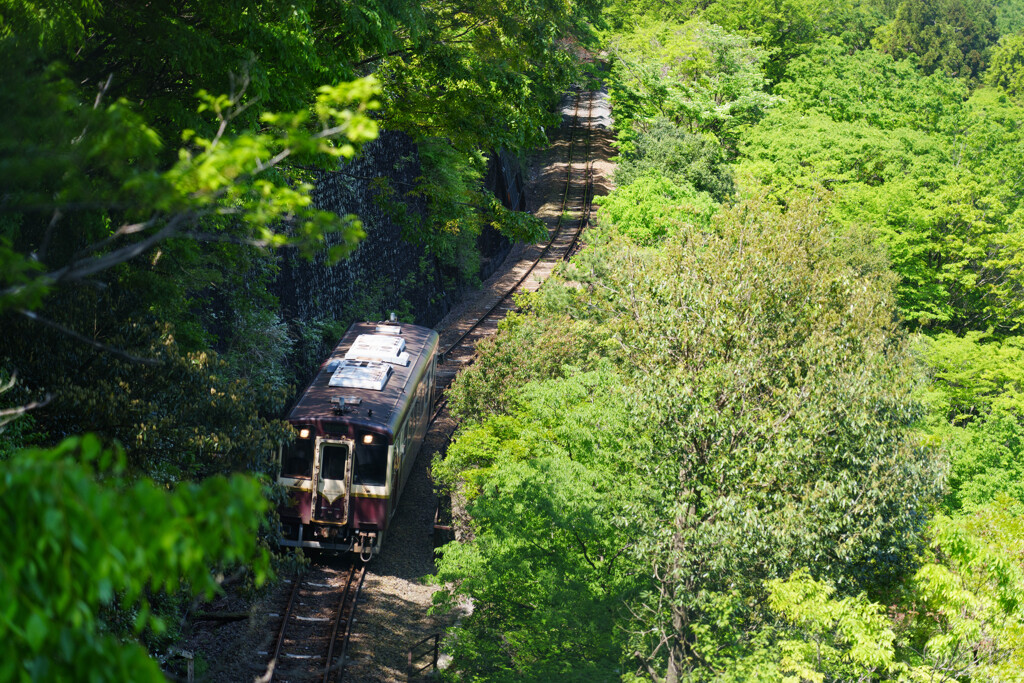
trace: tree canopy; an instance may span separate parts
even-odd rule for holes
[[[918,532],[919,514],[906,500],[927,500],[938,492],[939,470],[911,433],[922,408],[912,399],[911,359],[891,319],[893,301],[884,275],[865,280],[830,241],[821,206],[806,202],[782,211],[751,201],[719,214],[709,225],[680,227],[653,250],[609,233],[588,248],[565,273],[567,284],[550,284],[508,333],[520,340],[573,319],[574,352],[565,364],[537,375],[522,389],[503,389],[512,395],[502,410],[468,413],[470,421],[436,471],[469,501],[473,541],[447,549],[439,563],[439,576],[473,598],[475,608],[457,640],[467,674],[488,676],[497,671],[540,680],[533,657],[519,659],[536,644],[482,651],[476,644],[506,640],[514,604],[540,609],[537,599],[479,567],[549,566],[543,557],[557,557],[558,573],[584,571],[592,588],[614,586],[629,614],[626,638],[615,638],[603,616],[585,628],[605,639],[576,642],[599,650],[587,660],[647,664],[656,671],[694,674],[705,662],[750,651],[752,625],[767,617],[751,606],[766,580],[784,577],[804,564],[842,584],[847,591],[865,590],[897,576]],[[495,345],[455,388],[455,404],[464,410],[507,384],[489,368],[506,354]],[[550,531],[567,527],[589,535],[550,541],[581,552],[538,555],[536,534],[521,534],[525,522]],[[579,654],[546,651],[541,672],[568,666]],[[586,594],[574,589],[575,602],[560,608],[577,618],[595,607],[577,603]],[[617,513],[599,513],[612,503],[590,498],[606,488],[618,494]],[[646,575],[629,568],[638,560],[652,568]],[[730,627],[717,630],[703,626],[715,620]],[[628,544],[629,561],[616,553]],[[626,653],[647,653],[637,661]]]
[[[1008,680],[1020,669],[1024,566],[1021,553],[1021,316],[1020,128],[1024,113],[1014,79],[1018,3],[911,2],[773,3],[732,1],[609,4],[607,42],[619,161],[613,193],[603,198],[586,248],[512,316],[450,391],[463,425],[435,473],[462,510],[462,539],[441,549],[439,605],[467,596],[475,609],[449,636],[452,680],[791,681]]]

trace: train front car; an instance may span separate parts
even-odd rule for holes
[[[282,527],[281,545],[360,553],[365,559],[380,552],[383,539],[428,427],[432,404],[439,335],[427,327],[393,323],[357,323],[350,328],[286,417],[296,432],[296,439],[281,448],[279,482],[287,491],[287,501],[279,510]]]

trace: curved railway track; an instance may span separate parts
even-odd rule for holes
[[[591,156],[592,120],[595,93],[583,92],[576,95],[570,127],[568,159],[557,221],[546,244],[507,291],[442,351],[442,363],[455,367],[468,365],[475,359],[477,342],[495,331],[498,323],[507,313],[515,308],[514,297],[517,293],[528,290],[528,279],[544,264],[552,265],[562,260],[567,260],[578,250],[580,237],[590,220],[593,185],[593,173]],[[457,374],[457,370],[438,373],[438,396],[431,419],[435,419],[448,403],[444,391]],[[580,99],[587,98],[585,121],[580,122]]]
[[[468,366],[475,360],[477,341],[496,332],[498,323],[510,311],[515,309],[514,297],[517,293],[531,289],[526,286],[529,277],[543,264],[553,265],[562,260],[567,260],[578,250],[580,238],[591,217],[591,202],[593,194],[593,162],[591,155],[593,109],[596,92],[580,92],[575,99],[570,129],[566,171],[557,220],[550,234],[549,241],[503,294],[454,339],[445,346],[441,356],[442,365],[437,375],[437,396],[430,420],[432,424],[447,406],[446,390],[462,367]],[[453,532],[450,518],[450,502],[446,496],[439,495],[436,501],[433,523],[435,543]],[[585,96],[587,100],[585,123],[580,121],[580,99]],[[445,443],[451,439],[453,432],[445,433]],[[575,218],[569,219],[570,212],[575,214]]]
[[[346,655],[355,618],[355,610],[366,574],[366,565],[353,561],[349,567],[335,571],[327,567],[316,567],[301,578],[294,578],[287,604],[282,611],[273,648],[261,654],[270,658],[263,675],[255,679],[260,683],[304,680],[343,681]],[[451,342],[447,343],[442,359],[450,366],[467,366],[475,357],[476,342],[493,333],[499,320],[515,307],[513,299],[516,293],[530,289],[528,280],[545,264],[552,267],[559,261],[567,259],[578,249],[580,236],[590,219],[590,203],[593,181],[591,155],[592,132],[589,124],[593,111],[594,93],[582,92],[576,95],[569,130],[568,159],[557,221],[551,230],[549,240],[502,295]],[[439,372],[438,395],[431,421],[445,408],[444,390],[454,377],[454,372],[447,377]],[[581,121],[581,101],[586,98],[586,121]]]
[[[366,565],[353,560],[339,575],[334,575],[326,568],[318,568],[301,577],[294,577],[287,604],[281,615],[278,631],[273,649],[265,673],[255,680],[259,683],[298,680],[306,681],[319,680],[328,683],[341,680],[344,672],[347,650],[355,618],[355,613],[366,572]]]

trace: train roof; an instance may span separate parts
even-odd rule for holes
[[[286,419],[295,424],[320,426],[329,433],[331,425],[351,425],[368,430],[396,432],[417,380],[426,370],[437,349],[439,335],[432,329],[404,323],[355,323],[342,338],[288,414]]]

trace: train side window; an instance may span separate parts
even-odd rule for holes
[[[392,486],[397,488],[400,484],[400,474],[406,450],[409,431],[408,422],[400,429],[394,441],[394,455],[392,467]]]
[[[388,445],[385,438],[379,435],[373,435],[373,440],[370,444],[364,443],[363,435],[358,439],[355,448],[353,483],[362,485],[375,486],[382,486],[386,485]]]
[[[320,479],[345,480],[345,467],[348,454],[348,446],[337,444],[323,444],[321,450],[321,458]]]
[[[394,441],[396,455],[400,457],[404,454],[406,448],[409,430],[408,427],[408,421],[400,430]],[[397,461],[400,458],[396,458]]]
[[[313,439],[298,439],[284,446],[281,463],[281,477],[308,479],[312,477],[313,459]]]

